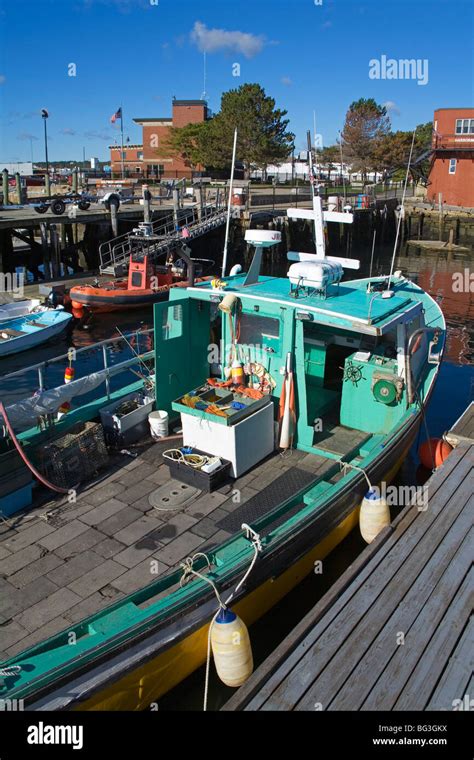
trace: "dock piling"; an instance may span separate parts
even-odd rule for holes
[[[8,175],[8,171],[5,167],[2,172],[2,182],[3,202],[4,207],[9,204],[9,192]]]
[[[40,224],[40,229],[41,241],[43,253],[43,258],[44,276],[46,280],[50,279],[51,277],[50,254],[48,242],[48,223],[44,222]]]
[[[148,184],[143,184],[142,187],[143,206],[144,212],[144,223],[150,223],[151,219],[151,194],[148,188]]]
[[[118,237],[118,225],[117,208],[115,204],[116,203],[111,203],[110,206],[110,216],[111,220],[112,232],[114,237]]]
[[[173,213],[175,226],[178,225],[178,221],[179,199],[179,190],[177,189],[173,189],[172,195],[173,207]]]
[[[22,203],[22,191],[21,178],[19,173],[17,172],[15,175],[15,183],[17,198],[17,203],[20,204]]]

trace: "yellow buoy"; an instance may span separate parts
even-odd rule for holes
[[[371,488],[366,494],[361,505],[359,519],[359,525],[362,536],[367,543],[371,543],[376,537],[382,529],[390,524],[390,510],[386,501],[382,496],[378,494],[376,489]]]
[[[232,687],[240,687],[249,677],[253,671],[253,658],[248,631],[246,626],[240,618],[230,609],[222,608],[212,625],[211,634],[211,646],[217,672],[222,682],[226,685]]]
[[[232,314],[235,308],[238,299],[236,295],[232,293],[228,293],[222,300],[218,305],[218,309],[223,312],[230,315]]]

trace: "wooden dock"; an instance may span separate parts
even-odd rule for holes
[[[224,711],[361,710],[465,710],[466,695],[474,696],[474,619],[472,615],[474,592],[472,557],[474,490],[474,401],[449,433],[458,438],[458,445],[427,483],[427,505],[418,506],[413,498],[393,522],[361,554],[294,630],[223,707]]]

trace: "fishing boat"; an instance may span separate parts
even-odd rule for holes
[[[182,429],[182,440],[176,435],[150,447],[122,474],[113,475],[115,500],[133,504],[132,477],[139,481],[141,502],[148,500],[147,524],[128,537],[125,528],[120,536],[129,546],[107,560],[125,581],[103,580],[109,592],[116,582],[117,599],[105,607],[80,580],[69,585],[68,594],[81,590],[88,616],[70,618],[69,627],[15,653],[0,665],[0,698],[23,698],[28,709],[138,710],[149,706],[208,660],[210,643],[217,664],[224,644],[212,638],[235,614],[248,626],[262,616],[313,570],[358,523],[361,503],[394,477],[412,446],[438,376],[447,330],[439,303],[398,271],[383,277],[345,279],[345,270],[359,267],[355,260],[326,256],[324,227],[327,222],[351,223],[352,214],[323,211],[319,197],[314,198],[312,210],[288,209],[289,216],[314,219],[317,253],[290,252],[287,278],[260,274],[264,248],[280,243],[280,233],[273,230],[246,230],[246,241],[256,249],[249,270],[208,282],[189,282],[188,288],[170,288],[168,302],[154,304],[154,389],[157,410],[168,415],[171,431]],[[60,422],[63,431],[79,419],[93,419],[110,400],[110,394],[78,408]],[[26,453],[41,446],[42,435],[35,426],[17,436]],[[78,492],[72,519],[78,521],[87,508],[91,491]],[[231,482],[218,483],[207,497],[201,485],[216,476],[222,466]],[[146,577],[132,593],[123,593],[131,576],[141,568]],[[0,412],[14,424],[19,409],[13,404]],[[166,522],[165,503],[175,508]],[[131,558],[135,550],[142,559],[138,567]],[[61,506],[61,519],[67,520],[67,505]],[[247,675],[252,657],[246,653]],[[242,672],[232,684],[242,683]]]
[[[41,310],[41,303],[40,299],[23,299],[21,300],[14,300],[0,305],[0,323],[10,319],[25,316],[33,312],[37,312]]]
[[[82,285],[71,288],[69,295],[72,302],[72,308],[75,316],[79,318],[83,316],[85,311],[92,313],[104,313],[145,307],[168,299],[170,289],[176,287],[181,288],[186,287],[188,283],[185,277],[185,268],[172,264],[157,266],[152,265],[149,256],[132,255],[130,260],[128,278],[121,278],[100,284],[98,280],[91,284]]]
[[[72,315],[61,309],[47,309],[36,313],[27,313],[26,315],[8,319],[1,322],[0,327],[0,357],[2,357],[20,352],[36,347],[57,337],[64,333],[70,325]]]

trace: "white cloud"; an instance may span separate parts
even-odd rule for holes
[[[22,132],[17,135],[17,139],[22,141],[33,140],[37,141],[39,138],[36,136],[30,133],[26,132]]]
[[[6,77],[5,76],[0,74],[0,85],[3,85],[5,83],[6,79]]]
[[[76,135],[76,131],[70,128],[64,128],[60,130],[60,132],[61,134],[69,136],[73,136]]]
[[[282,85],[283,84],[287,86],[291,86],[292,85],[292,81],[290,77],[286,76],[285,76],[281,78]]]
[[[391,101],[386,101],[383,105],[386,109],[388,113],[391,113],[395,115],[400,115],[400,111],[395,102]]]
[[[88,139],[98,139],[106,141],[109,141],[113,138],[107,132],[94,130],[91,130],[84,132],[84,136]]]
[[[261,52],[265,43],[265,37],[239,31],[228,31],[221,29],[209,29],[201,21],[196,21],[190,36],[192,41],[197,45],[198,49],[202,52],[214,53],[220,51],[239,53],[243,55],[247,58],[252,58]]]

